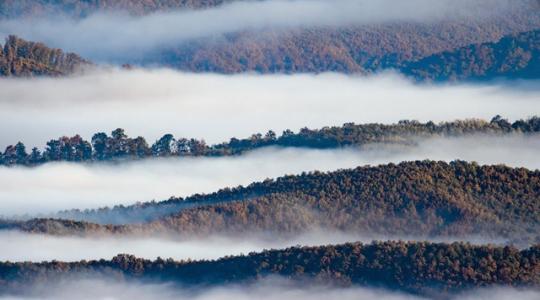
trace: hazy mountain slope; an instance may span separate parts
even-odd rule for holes
[[[511,78],[540,78],[540,30],[536,30],[502,38],[499,42],[478,44],[430,56],[415,62],[408,63],[405,67],[401,69],[403,73],[413,76],[418,79],[425,79],[438,81],[472,79],[490,79],[498,77]]]
[[[128,225],[104,226],[88,223],[64,220],[40,219],[23,222],[4,221],[0,226],[5,229],[20,229],[25,231],[58,234],[99,233],[135,233],[146,234],[169,233],[179,236],[194,235],[256,233],[262,232],[285,236],[315,229],[338,230],[373,235],[443,237],[481,236],[534,242],[539,240],[540,212],[540,172],[501,166],[479,166],[473,163],[459,162],[450,163],[426,161],[417,161],[325,173],[316,172],[297,176],[288,176],[233,189],[225,189],[211,195],[196,195],[187,199],[174,199],[161,203],[150,203],[139,207],[117,208],[111,211],[105,209],[87,212],[88,220],[124,220],[169,215],[147,223]],[[84,213],[78,213],[77,218],[84,218]]]
[[[473,44],[497,41],[504,36],[532,30],[540,28],[540,1],[514,1],[505,13],[495,17],[483,18],[456,19],[429,23],[399,22],[337,28],[300,28],[284,30],[270,30],[230,34],[222,38],[214,38],[197,40],[145,57],[140,63],[165,65],[184,70],[201,72],[208,71],[231,73],[254,71],[263,73],[286,72],[316,72],[335,71],[348,73],[359,72],[369,72],[389,67],[397,68],[405,61],[417,60],[438,53]]]
[[[235,1],[233,0],[99,0],[95,1],[79,0],[4,0],[0,2],[0,17],[8,18],[23,17],[30,17],[56,15],[60,15],[64,14],[69,16],[82,17],[96,12],[117,11],[126,11],[132,14],[139,15],[157,11],[165,11],[174,9],[191,8],[202,8],[216,6],[226,2]]]
[[[15,36],[9,36],[6,41],[0,54],[0,76],[24,76],[43,75],[56,76],[68,74],[85,65],[91,64],[74,53],[65,53],[59,49],[52,49],[40,43],[26,41]]]
[[[396,67],[406,61],[419,59],[437,53],[476,43],[495,41],[507,34],[538,28],[540,21],[531,26],[508,20],[490,24],[458,24],[450,23],[434,25],[416,24],[407,24],[355,27],[344,29],[308,29],[285,31],[248,32],[230,35],[219,40],[198,40],[148,57],[137,63],[150,64],[158,64],[180,69],[199,72],[208,71],[227,73],[235,73],[249,71],[264,73],[324,72],[331,71],[350,73],[361,72],[369,72],[390,67]]]
[[[495,42],[505,36],[540,29],[540,2],[536,0],[510,1],[504,13],[481,17],[453,18],[432,22],[385,22],[368,25],[352,25],[344,27],[298,27],[238,32],[216,37],[203,38],[182,42],[175,46],[142,55],[140,59],[119,62],[156,66],[167,66],[183,70],[199,72],[210,71],[225,73],[234,73],[252,71],[263,73],[325,72],[332,71],[351,73],[371,72],[385,68],[399,68],[407,61],[416,61],[435,54],[475,44]],[[145,14],[157,11],[168,11],[178,8],[200,8],[218,5],[229,1],[225,0],[175,0],[159,1],[125,0],[119,1],[41,0],[5,1],[0,3],[0,15],[11,17],[26,16],[30,17],[49,16],[57,16],[63,12],[77,19],[96,12],[125,11],[135,14]]]
[[[29,285],[49,285],[64,279],[87,275],[102,276],[107,275],[117,279],[165,280],[190,286],[204,286],[231,283],[247,283],[262,279],[271,275],[277,275],[296,280],[329,284],[333,282],[343,285],[376,286],[441,298],[453,293],[477,287],[511,286],[516,287],[540,287],[540,247],[536,246],[522,251],[511,247],[477,246],[460,243],[446,244],[390,242],[379,242],[366,245],[355,243],[333,246],[293,248],[253,253],[246,256],[228,257],[215,261],[181,262],[160,259],[153,261],[138,259],[129,255],[119,255],[111,260],[85,261],[71,263],[57,262],[31,263],[0,263],[0,292],[24,292]]]

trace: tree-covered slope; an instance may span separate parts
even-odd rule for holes
[[[31,285],[50,285],[62,279],[76,278],[82,275],[109,276],[116,278],[170,281],[186,286],[199,286],[218,285],[230,283],[250,283],[274,275],[313,283],[381,287],[433,297],[440,299],[457,292],[462,292],[472,288],[499,287],[504,286],[538,288],[540,284],[540,247],[536,246],[522,250],[510,247],[478,246],[463,243],[439,244],[420,242],[377,242],[369,244],[352,243],[334,246],[292,248],[252,253],[246,256],[228,257],[213,261],[178,262],[160,259],[153,261],[141,259],[128,255],[119,255],[111,260],[85,261],[70,263],[59,262],[27,263],[0,263],[0,292],[5,293],[12,292],[22,293]]]
[[[74,17],[83,17],[98,12],[105,12],[124,11],[136,15],[141,15],[158,11],[164,11],[189,8],[203,8],[215,6],[235,0],[99,0],[95,1],[81,0],[4,0],[0,2],[0,17],[6,18],[29,17],[37,17],[55,15],[64,15]]]
[[[5,229],[19,229],[23,231],[56,234],[171,234],[175,236],[202,236],[218,234],[261,233],[272,233],[276,236],[288,236],[319,229],[377,236],[446,237],[459,237],[480,236],[528,243],[540,241],[540,172],[502,166],[480,166],[476,164],[458,161],[450,163],[427,161],[416,161],[370,167],[359,167],[355,169],[324,173],[317,172],[279,178],[232,189],[225,189],[209,195],[195,195],[186,199],[172,199],[162,202],[82,212],[72,211],[64,213],[63,217],[105,223],[118,221],[137,224],[119,225],[101,225],[70,220],[44,219],[35,219],[27,221],[3,221],[0,226]]]
[[[540,78],[540,29],[515,35],[507,36],[496,42],[477,44],[430,56],[415,62],[408,63],[400,70],[404,73],[421,80],[430,80],[439,81],[473,79],[486,80],[500,77],[513,79],[522,78]]]
[[[26,41],[15,36],[9,36],[0,52],[0,76],[37,76],[41,75],[56,76],[69,74],[90,63],[74,53],[65,53],[59,49],[52,49],[40,43]]]
[[[156,45],[157,50],[152,53],[146,53],[139,59],[121,62],[154,66],[161,65],[188,71],[232,73],[247,72],[273,73],[326,72],[332,71],[348,73],[367,73],[389,68],[399,68],[407,61],[416,61],[429,56],[474,44],[494,42],[505,36],[540,29],[540,3],[535,0],[517,0],[506,3],[504,13],[488,17],[450,18],[446,20],[431,22],[385,22],[366,25],[351,25],[339,27],[324,27],[320,26],[257,30],[246,30],[226,34],[222,36],[196,39],[163,48]],[[198,9],[218,6],[235,0],[176,0],[156,1],[128,0],[114,1],[110,0],[94,1],[66,0],[29,0],[17,1],[9,0],[0,2],[0,17],[9,18],[56,16],[64,14],[74,18],[83,18],[94,13],[117,11],[122,11],[137,15],[142,15],[154,12],[168,12],[183,8]]]

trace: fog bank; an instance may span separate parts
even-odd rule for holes
[[[0,297],[0,300],[47,299],[63,300],[68,299],[86,299],[147,300],[158,299],[163,300],[182,299],[205,300],[246,300],[250,299],[273,300],[324,300],[328,299],[359,300],[377,299],[384,300],[411,300],[420,298],[389,291],[363,288],[333,288],[329,286],[309,286],[303,287],[297,284],[281,279],[268,279],[256,284],[251,284],[246,286],[232,285],[202,289],[184,289],[176,287],[171,284],[149,284],[133,282],[120,282],[112,277],[102,279],[88,279],[64,281],[51,288],[40,287],[34,288],[27,293],[34,296]]]
[[[187,196],[197,193],[210,193],[222,188],[249,184],[255,181],[314,170],[329,171],[345,168],[351,168],[368,164],[373,165],[404,161],[429,159],[449,161],[457,159],[478,162],[482,164],[496,164],[503,163],[510,166],[540,169],[540,162],[537,158],[540,148],[540,137],[536,135],[530,137],[518,135],[492,137],[494,136],[476,136],[453,138],[436,138],[418,141],[415,146],[389,145],[369,145],[360,150],[352,148],[333,150],[326,150],[283,148],[265,148],[236,157],[204,158],[183,158],[153,159],[109,165],[103,164],[51,163],[34,168],[18,167],[0,167],[0,213],[6,216],[28,214],[51,213],[60,210],[76,208],[83,209],[156,200],[164,200],[172,196]]]
[[[147,300],[155,299],[166,300],[178,299],[209,300],[246,300],[250,299],[273,300],[324,300],[328,299],[361,300],[377,299],[384,300],[414,300],[429,299],[417,296],[380,289],[356,287],[342,288],[320,285],[313,285],[303,286],[278,278],[265,279],[257,283],[244,286],[232,285],[203,289],[182,289],[166,283],[160,284],[154,284],[134,282],[121,282],[111,278],[100,278],[63,281],[51,287],[34,287],[26,293],[30,296],[0,296],[0,300],[47,299],[63,300],[70,299],[77,299],[84,300],[88,299]],[[529,290],[513,288],[486,288],[448,297],[452,299],[481,300],[511,300],[515,299],[530,300],[535,300],[540,297],[540,293],[536,290]]]
[[[140,70],[126,71],[112,70],[94,72],[85,75],[65,78],[0,79],[0,129],[0,149],[21,140],[29,148],[34,146],[43,147],[48,140],[64,135],[80,134],[87,139],[99,131],[109,132],[119,127],[124,128],[129,136],[144,136],[150,144],[167,132],[179,137],[203,138],[209,143],[223,142],[232,137],[247,137],[256,132],[265,132],[272,129],[279,133],[285,129],[298,130],[303,127],[317,128],[350,122],[363,123],[371,122],[394,123],[404,119],[416,119],[422,121],[451,121],[455,119],[474,118],[490,119],[499,113],[512,120],[528,117],[540,113],[540,92],[537,81],[513,82],[511,86],[504,84],[438,86],[416,85],[396,75],[388,74],[371,77],[362,77],[333,74],[311,75],[242,75],[190,74],[166,70]]]
[[[51,46],[75,52],[91,59],[102,60],[123,59],[140,56],[144,53],[157,48],[173,46],[189,40],[210,37],[249,30],[284,29],[307,27],[335,27],[357,25],[368,25],[392,22],[433,22],[452,19],[465,19],[479,21],[486,18],[495,17],[507,12],[513,7],[519,6],[523,1],[509,0],[410,0],[406,1],[378,0],[269,0],[265,1],[239,1],[217,7],[201,10],[186,10],[156,13],[144,16],[131,16],[120,13],[98,13],[85,18],[76,20],[56,15],[48,18],[28,18],[0,21],[0,36],[15,34],[27,39],[44,42]]]
[[[266,249],[282,249],[295,246],[315,246],[353,242],[370,243],[375,240],[395,240],[445,242],[467,241],[473,244],[507,244],[506,239],[487,239],[477,236],[453,238],[434,238],[406,236],[383,236],[370,234],[348,233],[336,231],[313,230],[294,237],[282,238],[271,235],[260,234],[256,235],[252,234],[235,237],[218,235],[201,238],[179,239],[165,237],[129,237],[125,236],[107,237],[61,237],[49,235],[32,234],[15,231],[0,231],[0,261],[22,262],[27,261],[37,262],[54,260],[63,261],[70,261],[110,259],[120,253],[132,254],[138,257],[154,260],[158,257],[179,260],[198,260],[217,259],[225,256],[247,254],[251,252],[260,252]]]

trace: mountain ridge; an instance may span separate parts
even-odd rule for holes
[[[485,288],[503,286],[522,288],[538,288],[540,284],[540,245],[521,250],[515,248],[486,245],[479,246],[462,243],[394,242],[390,241],[367,244],[352,243],[314,247],[294,247],[281,250],[272,250],[240,256],[228,257],[212,261],[185,261],[177,262],[171,259],[144,260],[125,254],[119,255],[110,260],[96,260],[67,263],[57,261],[37,263],[0,263],[0,293],[22,293],[28,285],[50,285],[62,280],[97,276],[125,281],[135,279],[151,282],[174,282],[183,286],[204,288],[210,286],[241,283],[248,284],[274,276],[281,276],[297,282],[328,285],[378,287],[441,299],[451,298],[455,293],[465,292],[474,288]]]

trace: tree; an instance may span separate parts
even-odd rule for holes
[[[43,158],[38,148],[34,147],[31,152],[30,157],[29,155],[28,161],[31,165],[35,165],[39,164],[43,162]]]
[[[176,145],[174,137],[172,134],[166,134],[162,137],[152,145],[152,152],[154,156],[158,156],[160,157],[165,156],[169,156],[175,153],[176,153]]]
[[[105,160],[109,158],[110,156],[107,147],[108,137],[106,133],[101,132],[93,135],[91,142],[94,149],[94,158],[97,160]]]
[[[44,153],[44,156],[47,161],[57,161],[61,160],[62,156],[61,144],[60,141],[56,140],[51,140],[46,143],[46,149]]]

